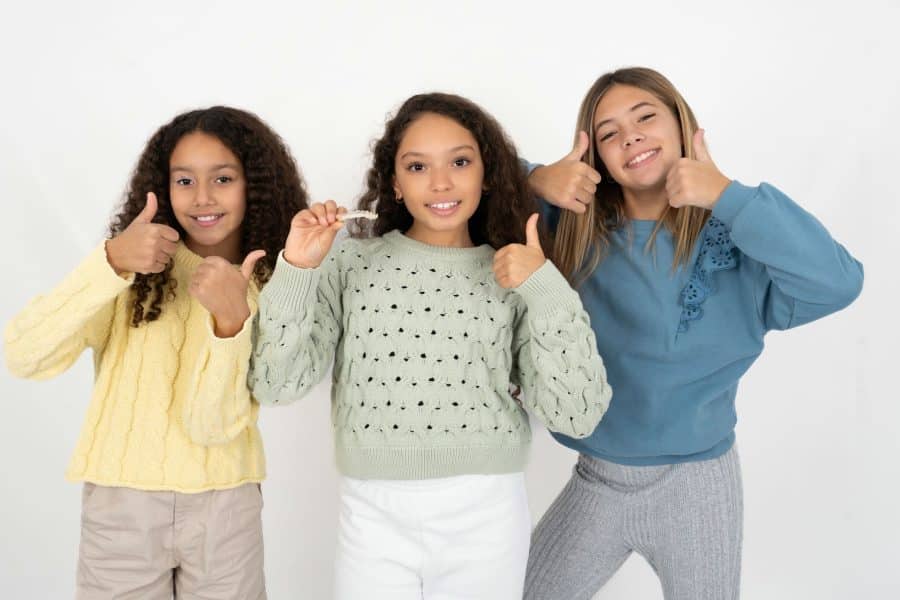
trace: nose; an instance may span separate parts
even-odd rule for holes
[[[432,191],[439,192],[447,191],[452,188],[452,182],[446,169],[440,168],[435,168],[431,170],[431,175],[430,184]]]
[[[205,182],[199,181],[195,188],[195,193],[193,203],[194,205],[199,207],[214,204],[211,187]]]
[[[643,140],[645,136],[641,132],[636,130],[631,130],[633,131],[626,132],[622,139],[623,139],[623,146],[627,148],[636,143]]]

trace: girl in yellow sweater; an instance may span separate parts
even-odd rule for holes
[[[77,578],[77,599],[135,598],[154,600],[188,597],[265,599],[259,483],[266,477],[263,449],[257,425],[258,405],[245,384],[251,349],[251,329],[259,288],[268,280],[295,213],[307,206],[306,192],[292,156],[280,138],[254,114],[223,106],[184,113],[159,129],[148,142],[130,182],[123,205],[111,224],[108,240],[97,246],[67,278],[47,295],[36,297],[5,329],[5,354],[10,371],[23,378],[48,379],[67,369],[88,346],[94,351],[95,386],[81,434],[66,474],[69,480],[84,482],[81,537]]]

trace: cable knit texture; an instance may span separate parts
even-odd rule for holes
[[[160,320],[134,328],[130,326],[130,281],[117,276],[107,262],[104,246],[100,245],[58,286],[47,295],[35,298],[5,329],[5,351],[8,368],[17,376],[45,380],[69,368],[88,346],[94,351],[95,386],[81,434],[66,474],[70,480],[148,490],[191,492],[231,488],[247,482],[259,482],[265,478],[263,447],[256,424],[258,408],[246,384],[251,347],[251,319],[234,338],[222,339],[214,336],[210,313],[187,293],[192,271],[203,260],[179,243],[172,274],[177,283],[174,298],[167,299]],[[247,295],[254,313],[258,291],[252,284]]]
[[[346,475],[357,478],[418,479],[466,474],[512,472],[523,469],[531,436],[525,407],[552,430],[574,437],[589,436],[606,410],[611,394],[590,323],[578,297],[549,260],[516,290],[505,290],[496,283],[492,270],[493,250],[488,245],[475,248],[443,248],[419,243],[395,231],[371,240],[348,239],[334,248],[319,269],[297,269],[280,257],[274,274],[260,297],[259,325],[250,378],[255,395],[265,404],[285,403],[300,397],[324,377],[334,357],[332,411],[338,467]],[[510,394],[510,383],[524,388],[519,402]]]

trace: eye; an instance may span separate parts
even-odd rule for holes
[[[599,141],[602,142],[606,141],[610,139],[614,136],[616,132],[614,131],[609,131],[605,133],[604,133],[599,136]]]
[[[459,157],[461,158],[458,158],[453,161],[453,165],[457,167],[464,167],[468,165],[472,162],[470,159],[463,157]]]
[[[215,180],[215,182],[221,184],[225,184],[229,183],[234,180],[231,176],[225,175],[219,175]]]
[[[406,170],[412,172],[421,172],[425,170],[425,165],[420,162],[414,162],[407,165]]]
[[[187,186],[192,184],[193,183],[191,179],[186,177],[180,177],[175,180],[175,185],[180,186]]]
[[[638,122],[644,122],[649,120],[656,116],[656,113],[649,113],[642,116],[638,119]]]

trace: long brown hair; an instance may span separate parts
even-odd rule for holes
[[[243,167],[246,183],[246,211],[241,227],[241,255],[256,249],[266,250],[266,256],[259,260],[254,271],[255,282],[261,286],[269,279],[290,228],[290,222],[296,212],[308,206],[307,193],[294,158],[280,137],[256,115],[231,107],[216,106],[180,114],[157,130],[148,142],[133,173],[120,210],[112,219],[108,236],[113,237],[126,229],[145,206],[147,192],[154,192],[158,199],[158,210],[153,221],[176,229],[183,240],[185,233],[172,212],[169,191],[169,161],[175,146],[184,135],[197,131],[214,136],[236,155]],[[133,297],[131,322],[134,326],[159,319],[165,298],[174,294],[175,280],[170,278],[172,266],[170,262],[163,272],[148,274],[137,274],[131,287]]]
[[[431,113],[450,118],[468,130],[478,143],[484,168],[484,192],[478,207],[469,221],[469,233],[474,245],[487,244],[497,249],[511,243],[524,243],[526,222],[531,214],[538,211],[537,202],[527,183],[527,179],[514,146],[496,120],[475,103],[457,95],[442,93],[429,93],[412,96],[405,101],[394,116],[386,122],[384,135],[373,143],[373,163],[366,176],[366,188],[358,203],[360,209],[373,210],[379,215],[375,223],[365,222],[351,226],[351,233],[356,237],[379,236],[394,229],[404,232],[413,224],[413,218],[404,204],[395,202],[394,189],[395,161],[397,152],[407,128],[424,114]],[[546,238],[542,225],[539,229],[545,244]]]
[[[693,111],[671,82],[661,74],[649,68],[631,67],[607,73],[598,78],[587,92],[581,104],[576,125],[576,139],[579,131],[588,132],[590,146],[583,160],[601,174],[602,179],[595,192],[595,201],[587,205],[587,211],[581,216],[569,211],[562,211],[555,236],[554,252],[561,271],[572,281],[580,284],[597,266],[608,252],[610,232],[627,224],[621,185],[614,181],[600,159],[593,130],[593,121],[596,108],[603,96],[615,85],[625,85],[639,88],[656,96],[672,113],[679,122],[682,141],[682,156],[695,158],[692,141],[697,124]],[[650,239],[651,245],[660,227],[665,227],[672,232],[675,242],[675,253],[672,268],[685,264],[690,260],[691,252],[708,217],[710,211],[697,207],[667,207]]]

